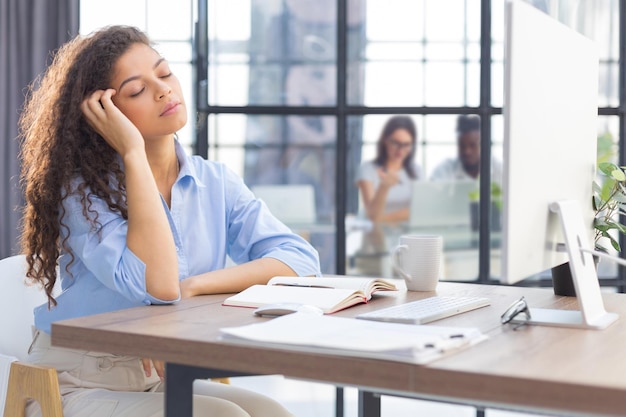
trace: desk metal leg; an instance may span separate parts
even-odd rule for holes
[[[166,363],[166,380],[164,400],[165,417],[193,417],[193,383],[196,379],[219,378],[235,376],[243,376],[249,374],[208,369],[204,368],[170,363]]]
[[[381,417],[381,399],[380,395],[371,392],[359,390],[358,393],[358,417]]]
[[[166,368],[165,403],[165,417],[171,417],[175,416],[184,417],[192,417],[193,403],[193,381],[199,377],[196,374],[198,368],[167,363]]]
[[[336,387],[335,411],[335,417],[344,417],[344,391],[343,387]]]

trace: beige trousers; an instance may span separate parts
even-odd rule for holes
[[[163,417],[164,400],[163,384],[153,368],[152,377],[146,377],[139,359],[135,357],[119,356],[104,353],[51,347],[49,334],[35,330],[33,342],[29,351],[28,361],[41,366],[53,367],[57,369],[63,403],[64,417]],[[260,394],[233,386],[201,379],[194,384],[193,417],[294,417],[291,413],[274,400]],[[35,403],[30,403],[26,417],[41,417],[39,406]]]

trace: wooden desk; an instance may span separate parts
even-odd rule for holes
[[[626,361],[623,356],[626,343],[626,294],[605,294],[606,309],[622,315],[618,321],[603,331],[524,326],[515,331],[499,323],[500,315],[512,301],[524,294],[532,307],[578,308],[575,298],[553,296],[551,289],[523,288],[471,284],[439,283],[438,294],[487,296],[493,301],[491,306],[443,320],[436,324],[458,326],[476,326],[490,336],[488,340],[471,348],[424,366],[376,360],[297,352],[287,350],[229,345],[218,340],[219,328],[246,324],[266,320],[254,317],[250,309],[220,306],[225,296],[206,296],[183,300],[180,304],[171,306],[151,306],[59,322],[52,325],[52,344],[59,346],[157,358],[167,361],[166,416],[190,416],[191,378],[240,374],[281,374],[292,377],[354,387],[367,391],[534,412],[561,412],[570,415],[626,415]],[[400,293],[378,297],[367,305],[357,306],[336,314],[349,317],[361,312],[424,297],[433,293]]]

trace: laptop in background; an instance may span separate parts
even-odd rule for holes
[[[257,185],[250,187],[256,197],[264,201],[273,215],[286,224],[312,224],[316,222],[315,191],[313,186],[309,184],[271,184],[266,185]]]
[[[470,207],[470,194],[478,189],[479,185],[477,181],[455,180],[448,181],[415,181],[413,185],[409,221],[410,228],[430,228],[465,227],[469,230],[471,224]]]

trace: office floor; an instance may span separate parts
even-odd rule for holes
[[[335,417],[335,387],[330,385],[289,379],[279,376],[257,376],[247,377],[231,378],[231,384],[242,387],[262,393],[278,400],[297,417]],[[382,397],[382,417],[411,417],[418,416],[457,417],[475,417],[476,411],[472,407],[386,396]],[[353,388],[344,388],[344,417],[354,417],[358,416],[357,403],[357,391]],[[521,417],[530,415],[497,410],[486,410],[486,417]]]

